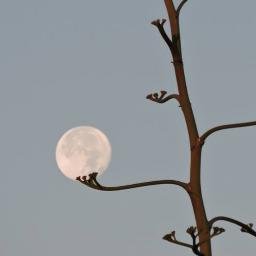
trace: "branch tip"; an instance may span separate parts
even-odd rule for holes
[[[151,24],[155,26],[158,26],[160,24],[160,20],[158,19],[151,22]]]
[[[187,247],[191,249],[193,248],[193,246],[189,244],[182,242],[176,239],[176,233],[175,231],[171,231],[171,233],[167,234],[163,237],[163,239],[169,242],[182,246]]]
[[[173,231],[169,234],[167,234],[162,238],[165,240],[166,240],[170,242],[177,241],[176,237],[176,233],[177,232]]]
[[[173,43],[172,41],[166,33],[164,27],[164,25],[166,21],[166,19],[161,19],[163,20],[158,19],[153,21],[152,20],[151,24],[157,27],[162,37],[166,43],[170,50],[173,56],[174,54],[174,48]]]
[[[218,227],[214,226],[216,227],[212,227],[213,232],[210,237],[213,238],[211,237],[217,236],[226,231],[224,230],[226,229]]]
[[[153,93],[153,97],[154,99],[158,99],[158,93]]]
[[[197,228],[193,226],[190,226],[186,231],[188,234],[193,235],[191,234],[196,235],[195,233],[196,233]]]
[[[209,221],[209,225],[211,228],[213,224],[218,221],[226,221],[241,227],[241,232],[249,233],[250,234],[256,237],[256,232],[253,228],[252,230],[253,225],[252,223],[246,224],[243,223],[239,221],[228,217],[223,216],[219,216],[214,218]]]
[[[161,26],[164,27],[162,26],[166,23],[166,19],[163,19],[159,20],[161,19],[157,19],[155,20],[154,20],[150,23],[153,25],[157,27]]]
[[[146,98],[152,101],[159,103],[162,103],[160,104],[167,102],[168,100],[175,99],[179,102],[179,95],[175,94],[171,94],[167,96],[166,97],[167,92],[163,90],[161,90],[159,95],[159,93],[152,93],[146,96]]]
[[[240,230],[242,231],[240,232],[244,232],[248,233],[248,229],[247,229],[244,227],[243,226]],[[253,225],[253,223],[250,223],[246,225],[249,227],[247,228],[252,229]]]
[[[166,22],[166,19],[162,19],[161,22],[162,27]]]

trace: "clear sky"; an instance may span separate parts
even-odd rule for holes
[[[163,0],[109,0],[105,1],[83,0],[0,0],[0,30],[1,34],[0,61],[0,104],[1,122],[0,145],[1,165],[0,198],[1,205],[0,232],[0,254],[4,256],[86,255],[95,256],[103,255],[178,256],[193,255],[189,250],[166,242],[160,238],[172,230],[176,230],[177,238],[190,242],[186,230],[188,226],[194,225],[192,210],[186,194],[180,188],[164,186],[117,192],[104,192],[94,191],[66,178],[58,171],[55,161],[55,147],[60,136],[68,129],[82,125],[92,125],[104,131],[112,144],[113,156],[109,168],[99,181],[109,185],[118,185],[164,178],[186,180],[188,176],[189,158],[188,138],[180,109],[174,101],[160,106],[144,99],[148,93],[164,89],[171,93],[177,91],[169,52],[157,31],[150,23],[153,19],[166,17]],[[252,0],[243,1],[233,0],[197,1],[189,0],[182,12],[181,23],[183,53],[189,93],[199,129],[201,133],[218,124],[256,120],[256,77],[256,46],[255,16],[256,2]],[[202,164],[202,186],[208,218],[225,215],[256,224],[255,188],[256,170],[255,146],[256,142],[256,127],[220,132],[212,135],[204,146]],[[256,249],[256,240],[248,235],[240,232],[237,227],[224,223],[219,223],[227,232],[213,240],[213,255],[252,255]]]

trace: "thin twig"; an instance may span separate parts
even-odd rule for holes
[[[98,186],[95,184],[94,184],[92,179],[88,179],[87,181],[85,176],[83,177],[80,176],[76,178],[76,180],[82,183],[91,188],[96,189],[98,190]]]
[[[197,229],[198,228],[192,226],[188,228],[186,232],[191,236],[193,245],[192,246],[192,250],[194,254],[200,256],[204,256],[199,250],[199,244],[196,243],[196,239],[198,235],[197,233],[196,235]]]
[[[187,247],[191,249],[193,248],[193,246],[189,244],[179,241],[176,239],[175,235],[172,234],[174,231],[170,234],[168,234],[163,237],[163,239],[169,242],[182,246]]]
[[[203,134],[200,139],[201,141],[205,141],[207,137],[215,132],[226,129],[239,128],[243,127],[247,127],[256,125],[256,121],[253,121],[251,122],[237,123],[222,125],[214,127],[210,129]]]
[[[209,221],[209,226],[212,227],[213,223],[215,223],[217,221],[226,221],[237,225],[241,227],[241,231],[244,232],[248,233],[256,237],[256,231],[251,228],[252,225],[250,224],[245,224],[239,221],[228,217],[223,216],[219,216],[214,218]]]
[[[164,96],[168,93],[165,91],[160,91],[160,97],[158,93],[149,94],[146,98],[150,100],[161,104],[166,102],[172,99],[176,99],[180,104],[179,95],[177,94],[171,94],[167,96]]]
[[[176,12],[177,12],[177,16],[179,16],[181,10],[184,5],[188,0],[183,0],[179,5]]]
[[[176,185],[182,188],[186,191],[188,191],[187,184],[183,182],[175,180],[163,180],[144,182],[138,183],[120,186],[114,186],[108,187],[110,186],[104,186],[100,184],[97,180],[97,173],[93,173],[89,175],[89,179],[86,179],[86,176],[82,177],[77,177],[77,180],[86,185],[90,187],[98,190],[107,191],[113,191],[124,190],[128,189],[144,187],[148,186],[161,185],[165,184],[166,185],[170,184],[172,185]]]
[[[151,24],[157,27],[162,37],[168,46],[171,52],[173,53],[174,49],[174,48],[173,44],[171,40],[166,33],[164,27],[164,25],[166,21],[167,20],[163,19],[161,21],[158,19],[153,21],[152,20]]]

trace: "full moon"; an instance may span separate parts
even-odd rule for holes
[[[57,144],[56,151],[56,161],[59,168],[64,175],[71,179],[75,180],[79,176],[87,176],[91,173],[96,172],[100,175],[106,170],[109,164],[111,157],[111,146],[108,139],[105,134],[98,129],[90,126],[83,126],[79,127],[76,127],[69,130],[62,136]]]

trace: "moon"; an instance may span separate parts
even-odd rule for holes
[[[103,132],[96,128],[89,126],[79,126],[81,127],[76,127],[69,130],[65,133],[63,135],[59,140],[56,147],[56,161],[59,168],[62,173],[67,177],[73,180],[80,176],[87,176],[91,173],[96,172],[100,175],[106,170],[109,164],[111,157],[111,145],[107,137]]]

